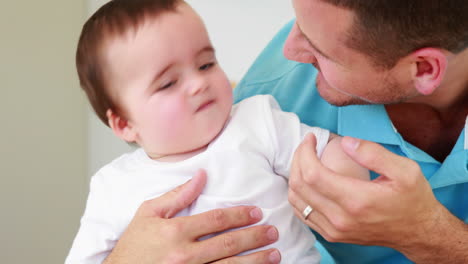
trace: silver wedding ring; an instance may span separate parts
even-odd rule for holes
[[[307,218],[311,213],[313,210],[313,208],[312,207],[308,205],[303,211],[302,214],[305,220],[307,220]]]

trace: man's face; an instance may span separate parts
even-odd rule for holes
[[[348,47],[346,43],[350,35],[354,17],[353,12],[332,5],[319,0],[292,0],[297,19],[284,46],[284,54],[286,58],[299,62],[313,64],[319,72],[316,81],[318,91],[323,98],[332,104],[340,106],[354,104],[385,103],[394,103],[401,102],[416,95],[414,89],[412,89],[410,72],[399,63],[392,69],[384,70],[376,67],[368,56]]]

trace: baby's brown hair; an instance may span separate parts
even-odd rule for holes
[[[78,44],[76,55],[76,65],[81,88],[85,91],[89,101],[95,112],[102,122],[108,125],[108,121],[106,115],[107,110],[110,109],[115,113],[122,114],[119,110],[116,102],[112,99],[109,89],[106,85],[105,74],[105,63],[103,55],[104,44],[107,40],[125,35],[130,30],[135,30],[149,17],[153,18],[168,12],[176,12],[177,7],[184,0],[112,0],[104,5],[99,9],[87,20],[82,29]]]

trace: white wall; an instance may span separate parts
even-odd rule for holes
[[[192,7],[199,12],[205,22],[213,43],[217,51],[218,60],[231,80],[239,81],[250,65],[263,48],[280,28],[288,21],[292,19],[294,15],[290,0],[186,0]],[[88,158],[90,175],[94,174],[97,169],[122,153],[131,149],[128,145],[115,138],[109,129],[98,121],[94,114],[90,112],[89,117],[89,153]],[[90,14],[107,1],[103,0],[88,0]]]
[[[294,17],[294,14],[290,0],[186,0],[200,14],[206,25],[213,43],[217,51],[217,55],[220,63],[230,78],[234,80],[240,80],[250,65],[274,35],[282,26]]]
[[[86,121],[85,100],[79,87],[74,64],[75,46],[84,16],[84,1],[76,0],[49,0],[47,1],[2,1],[0,9],[0,82],[1,89],[0,104],[0,171],[1,175],[0,192],[1,219],[0,224],[0,262],[11,264],[35,263],[40,264],[63,263],[79,224],[79,220],[83,210],[87,191],[86,146]]]

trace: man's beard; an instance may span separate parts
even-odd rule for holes
[[[364,104],[368,104],[368,102],[343,93],[333,88],[324,80],[322,75],[322,78],[316,78],[316,86],[319,93],[322,98],[330,104],[336,106],[360,105]]]
[[[316,78],[316,86],[320,96],[330,104],[336,106],[362,105],[377,104],[392,104],[404,102],[416,95],[408,95],[400,85],[392,78],[385,78],[382,82],[383,87],[380,87],[379,90],[372,90],[368,91],[364,98],[345,93],[333,88],[326,82],[322,75],[322,79]]]

